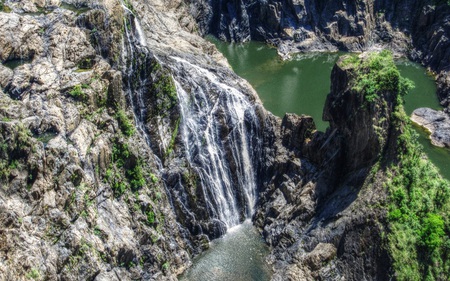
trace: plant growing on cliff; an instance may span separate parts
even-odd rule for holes
[[[3,3],[3,1],[0,1],[0,11],[4,12],[9,13],[11,12],[11,8]]]
[[[118,121],[120,127],[124,135],[128,136],[132,136],[134,134],[135,130],[133,124],[127,116],[124,110],[120,109],[116,114],[116,117]]]
[[[35,268],[33,268],[26,274],[26,278],[29,279],[37,280],[40,279],[41,276],[39,270]]]
[[[390,52],[371,53],[365,57],[348,57],[341,60],[341,67],[352,68],[353,74],[350,84],[355,94],[363,93],[366,104],[374,104],[375,111],[381,103],[390,102],[394,107],[389,117],[383,122],[391,122],[388,136],[392,145],[387,147],[380,160],[380,164],[375,164],[373,175],[377,174],[378,169],[385,174],[385,185],[387,189],[387,222],[388,234],[386,240],[387,249],[392,258],[395,280],[447,280],[450,275],[450,210],[450,184],[440,176],[438,171],[424,154],[420,145],[417,140],[417,134],[412,127],[403,107],[403,98],[412,87],[412,82],[401,77]],[[378,126],[375,130],[378,134]]]
[[[83,90],[81,84],[77,84],[79,85],[75,85],[69,92],[69,95],[74,98],[82,101],[86,99],[86,95]]]
[[[151,66],[153,72],[155,76],[154,80],[151,86],[151,91],[156,98],[155,103],[155,107],[150,109],[154,114],[159,115],[163,117],[167,115],[169,110],[176,106],[177,102],[177,92],[175,84],[168,70],[162,67],[159,63],[155,61]]]
[[[393,259],[393,264],[397,280],[443,280],[446,276],[450,276],[450,241],[449,237],[450,231],[450,185],[448,181],[443,179],[436,168],[425,156],[420,145],[417,140],[417,134],[412,127],[408,117],[403,110],[402,99],[403,94],[399,91],[397,104],[392,116],[393,125],[397,128],[397,148],[396,159],[388,170],[388,180],[386,184],[389,196],[388,217],[390,232],[388,236],[388,247]],[[401,78],[397,83],[401,84]],[[396,85],[400,89],[402,85]]]
[[[112,162],[109,169],[105,172],[105,179],[110,183],[113,190],[115,191],[116,195],[121,195],[130,188],[133,190],[136,190],[145,186],[147,182],[145,178],[142,160],[140,159],[133,160],[129,160],[132,156],[131,152],[128,145],[117,140],[116,140],[112,148]],[[123,178],[123,173],[126,175]],[[122,168],[124,172],[121,172]]]
[[[414,87],[413,82],[408,79],[401,77],[400,73],[395,65],[391,52],[384,50],[384,51],[377,53],[376,52],[369,54],[369,57],[363,60],[352,57],[343,61],[346,63],[351,64],[355,67],[357,74],[353,88],[355,91],[364,93],[366,101],[370,103],[374,102],[383,92],[397,92],[404,96]]]

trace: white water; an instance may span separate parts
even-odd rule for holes
[[[252,105],[244,95],[236,89],[221,82],[217,76],[209,71],[179,58],[172,57],[178,65],[182,64],[192,77],[205,77],[210,85],[207,94],[202,87],[195,87],[195,93],[188,94],[183,88],[180,83],[176,82],[176,86],[181,109],[182,118],[180,131],[182,135],[187,159],[199,174],[202,185],[204,198],[208,206],[208,210],[213,217],[223,221],[228,228],[240,224],[240,210],[244,209],[246,217],[250,217],[253,213],[256,197],[256,183],[251,152],[258,149],[251,146],[251,137],[245,123],[246,118],[252,122],[256,122],[257,118]],[[239,206],[238,194],[243,194],[244,206]],[[223,122],[229,130],[224,138],[222,131],[225,128]],[[214,98],[210,91],[215,91],[219,94]],[[237,181],[233,179],[233,171],[236,175]],[[231,164],[235,167],[234,171],[230,169]],[[255,128],[258,124],[254,123],[251,127]],[[226,149],[232,152],[227,154]]]
[[[174,75],[182,120],[179,131],[183,140],[185,156],[188,161],[200,178],[202,190],[210,220],[220,220],[228,229],[239,224],[241,220],[252,216],[256,200],[256,182],[253,164],[254,154],[260,150],[253,143],[252,138],[259,129],[258,121],[253,105],[244,94],[235,88],[225,84],[215,74],[204,68],[200,67],[180,58],[172,57],[174,64],[161,64],[170,67],[175,74],[180,68],[184,68],[181,73],[189,73],[190,77],[184,78],[182,74]],[[156,57],[152,56],[146,46],[146,38],[139,22],[130,10],[122,3],[123,8],[128,16],[124,21],[125,32],[122,57],[123,65],[122,71],[127,77],[126,92],[132,108],[137,129],[151,147],[151,141],[145,127],[146,117],[145,93],[150,73],[143,75],[136,73],[141,67],[142,55]],[[158,121],[158,130],[161,137],[158,143],[164,151],[168,144],[168,140],[164,136],[170,128],[168,124]],[[127,24],[127,20],[133,22],[134,30]],[[157,158],[158,165],[162,171],[162,164]],[[188,92],[182,87],[187,87]]]

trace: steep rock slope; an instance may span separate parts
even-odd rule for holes
[[[420,280],[425,277],[437,280],[445,280],[447,253],[444,245],[448,239],[448,224],[443,225],[447,217],[449,184],[440,177],[436,170],[423,156],[402,108],[402,96],[408,89],[409,82],[400,77],[389,54],[385,52],[379,54],[363,54],[359,57],[342,57],[332,71],[332,88],[325,105],[324,118],[330,121],[330,127],[326,133],[314,132],[314,125],[309,117],[298,117],[286,115],[281,125],[281,130],[272,133],[279,136],[266,138],[266,142],[271,142],[274,150],[268,151],[267,175],[262,184],[268,188],[262,194],[255,222],[261,229],[266,240],[272,247],[271,261],[275,270],[274,280],[367,280],[387,280],[394,277],[399,280]],[[426,227],[431,217],[436,219],[437,223],[431,231]],[[429,235],[436,238],[436,244],[422,242]]]
[[[1,252],[0,280],[18,280],[27,278],[80,280],[85,279],[107,280],[157,277],[164,271],[170,276],[180,270],[171,271],[169,267],[189,261],[188,248],[183,240],[166,196],[154,156],[142,136],[133,127],[133,120],[126,104],[121,71],[116,70],[120,64],[121,45],[115,42],[123,41],[125,11],[119,2],[104,2],[100,4],[81,3],[86,9],[79,15],[81,8],[70,6],[75,11],[59,8],[59,1],[42,7],[40,2],[25,1],[21,3],[9,3],[14,12],[1,14],[1,52],[2,56],[1,127],[2,158],[1,163]],[[21,64],[12,70],[4,65],[21,59]],[[41,14],[29,14],[39,10]]]
[[[172,280],[190,264],[192,257],[208,247],[209,238],[220,236],[229,224],[237,223],[250,213],[255,200],[253,192],[233,190],[229,201],[236,202],[231,217],[221,217],[205,192],[210,174],[202,172],[210,149],[220,151],[227,169],[221,171],[233,185],[244,179],[249,183],[251,175],[242,165],[253,163],[258,156],[246,145],[257,141],[257,131],[252,141],[246,138],[259,122],[258,111],[263,111],[253,90],[229,69],[221,56],[211,44],[192,33],[195,27],[182,1],[65,1],[1,1],[0,32],[0,145],[0,280],[46,279],[87,280]],[[191,120],[214,129],[216,145],[191,133],[201,127],[190,128]],[[235,155],[236,149],[247,150],[247,154]]]

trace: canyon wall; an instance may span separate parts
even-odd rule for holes
[[[444,106],[448,106],[449,89],[450,45],[450,6],[447,1],[430,0],[396,1],[389,0],[351,1],[338,1],[322,0],[318,1],[300,0],[270,0],[266,1],[248,0],[224,1],[190,0],[190,12],[199,23],[200,33],[205,34],[212,34],[225,41],[240,42],[252,40],[264,41],[277,47],[280,54],[288,58],[290,53],[314,51],[341,51],[359,52],[372,49],[386,48],[419,62],[437,74],[439,98]]]

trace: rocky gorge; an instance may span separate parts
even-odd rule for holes
[[[408,119],[402,110],[402,96],[409,87],[392,65],[392,57],[388,52],[342,57],[332,71],[332,86],[324,110],[324,119],[331,121],[327,132],[316,132],[313,118],[288,114],[282,120],[264,109],[257,95],[247,82],[233,73],[220,53],[196,33],[217,33],[204,23],[220,22],[220,29],[236,33],[227,40],[268,39],[277,40],[286,38],[289,16],[280,26],[268,11],[300,11],[312,4],[307,1],[274,2],[157,0],[153,1],[64,1],[2,1],[0,16],[0,154],[0,280],[173,280],[191,265],[193,258],[208,248],[208,242],[224,234],[227,229],[251,217],[272,249],[268,259],[274,270],[273,280],[416,280],[426,279],[444,280],[448,274],[448,233],[449,186],[428,162],[414,141]],[[434,5],[422,24],[436,44],[410,50],[411,36],[405,28],[386,45],[397,44],[428,65],[446,79],[446,25],[436,24],[444,21],[448,7],[443,3]],[[330,38],[324,30],[326,21],[317,18],[308,23],[315,27],[314,37],[305,24],[305,34],[278,45],[281,51],[283,44],[310,44],[302,50],[345,48],[365,51],[365,35],[356,44],[350,32],[344,37],[348,17],[342,17],[337,29]],[[392,20],[408,6],[401,1],[367,2],[343,2],[339,10],[355,13],[358,23],[384,8],[386,36],[391,36],[396,29],[414,22]],[[254,26],[248,8],[259,6],[260,20],[273,25]],[[335,12],[327,1],[318,1],[315,7],[328,17]],[[219,7],[239,12],[240,17],[225,13]],[[311,16],[297,14],[298,19],[305,22]],[[262,33],[261,38],[252,35],[255,30]],[[445,93],[445,83],[440,83],[441,93]]]
[[[450,80],[449,82],[450,6],[447,1],[430,0],[404,1],[333,1],[277,0],[261,1],[253,0],[231,1],[216,1],[190,0],[191,13],[198,20],[201,34],[213,34],[223,40],[234,42],[243,42],[251,40],[264,41],[276,47],[282,57],[289,58],[292,53],[303,52],[326,52],[341,51],[358,52],[370,50],[389,49],[399,56],[405,56],[424,65],[433,73],[437,81],[439,99],[448,115]]]

